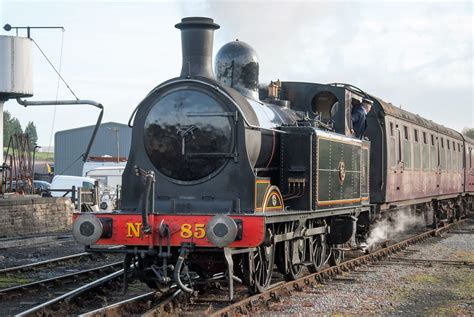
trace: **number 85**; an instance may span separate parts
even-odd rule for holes
[[[196,238],[197,239],[203,239],[206,235],[205,228],[205,224],[200,224],[198,223],[194,224],[194,231],[191,224],[186,224],[186,223],[181,225],[181,232],[180,234],[181,238],[188,239],[192,237]]]

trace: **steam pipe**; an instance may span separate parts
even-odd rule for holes
[[[102,110],[99,115],[90,140],[85,153],[82,154],[83,162],[87,160],[92,146],[95,140],[96,135],[100,126],[103,116],[104,109],[103,105],[95,101],[89,100],[65,100],[43,101],[31,101],[23,100],[20,98],[16,98],[17,102],[25,107],[32,106],[39,106],[62,105],[91,105]]]

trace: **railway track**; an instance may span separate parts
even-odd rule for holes
[[[113,273],[109,274],[94,281],[81,286],[58,296],[45,302],[30,308],[15,315],[17,316],[54,316],[67,315],[67,309],[71,301],[89,292],[94,292],[118,280],[123,276],[124,270],[121,269]]]
[[[6,288],[0,289],[0,299],[4,299],[11,298],[15,296],[19,296],[27,292],[31,292],[43,289],[51,288],[54,286],[62,286],[91,278],[118,270],[123,267],[123,262],[121,261],[110,264],[102,265],[102,266],[71,273],[37,281],[14,286]]]
[[[330,267],[319,272],[308,275],[293,281],[288,282],[275,287],[263,293],[252,296],[239,301],[219,310],[213,312],[209,315],[213,317],[222,316],[235,316],[251,314],[256,312],[270,303],[280,301],[282,297],[286,297],[294,291],[302,291],[306,288],[311,288],[318,284],[335,277],[345,272],[353,270],[362,265],[377,262],[386,258],[403,250],[407,247],[413,244],[418,243],[441,233],[461,224],[464,220],[447,225],[441,228],[428,231],[414,236],[366,255],[354,258],[346,261],[336,266]]]
[[[41,268],[49,267],[58,265],[67,264],[71,262],[77,261],[84,258],[89,258],[94,256],[94,254],[86,252],[82,252],[84,253],[79,253],[71,255],[50,259],[34,263],[11,267],[0,269],[0,276],[8,275],[9,274],[14,275],[22,272],[40,269]]]
[[[278,301],[295,291],[301,291],[305,289],[334,278],[343,273],[353,270],[357,267],[366,264],[375,263],[401,251],[407,247],[430,238],[453,228],[463,222],[460,221],[438,229],[427,231],[368,254],[350,259],[336,266],[328,268],[316,273],[308,275],[294,281],[276,283],[274,287],[263,293],[252,296],[248,296],[243,289],[237,288],[236,290],[243,299],[237,302],[227,301],[225,292],[220,291],[221,295],[212,294],[209,298],[196,298],[175,290],[168,293],[162,293],[153,291],[80,315],[85,317],[100,316],[114,316],[139,314],[145,316],[178,315],[191,315],[232,316],[246,315],[258,312],[262,307],[266,307],[269,303]],[[466,263],[458,261],[457,265],[473,265],[473,263]],[[400,261],[401,258],[393,257],[394,260]]]

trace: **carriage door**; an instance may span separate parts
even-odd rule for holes
[[[395,188],[396,198],[401,197],[404,167],[403,156],[403,146],[401,128],[398,123],[397,125],[396,123],[395,135],[396,139],[396,147],[397,163],[395,171]]]
[[[442,157],[441,152],[442,151],[445,149],[443,147],[442,149],[440,143],[441,141],[439,137],[436,137],[436,160],[437,164],[436,173],[436,193],[440,194],[441,174],[442,170],[441,165],[441,161]]]

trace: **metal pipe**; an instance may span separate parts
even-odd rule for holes
[[[142,211],[142,216],[143,232],[147,234],[152,232],[149,224],[148,221],[148,216],[149,214],[154,212],[154,210],[150,210],[150,196],[154,202],[154,194],[152,197],[152,192],[154,181],[154,172],[150,172],[146,175],[145,180],[145,187],[144,208]]]
[[[175,269],[174,272],[174,279],[178,286],[181,290],[187,293],[191,293],[191,295],[194,291],[194,290],[188,287],[181,281],[181,277],[180,274],[183,263],[188,251],[185,247],[182,247],[181,250],[180,254],[176,263]]]
[[[31,101],[23,100],[20,98],[16,98],[17,102],[25,107],[32,106],[39,106],[62,105],[91,105],[102,110],[99,115],[90,140],[87,148],[85,153],[82,154],[84,163],[87,159],[99,128],[103,117],[104,108],[102,104],[92,100],[83,100],[79,99],[75,100],[62,100],[40,101]]]

